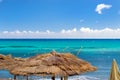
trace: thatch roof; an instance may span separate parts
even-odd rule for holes
[[[85,72],[95,71],[96,69],[96,67],[91,66],[91,64],[83,60],[79,59],[75,56],[69,53],[63,54],[59,54],[55,52],[51,52],[53,53],[44,54],[40,54],[30,58],[25,61],[22,66],[15,66],[17,67],[10,71],[11,74],[18,75],[28,76],[29,75],[42,75],[46,76],[44,75],[57,76],[70,76],[84,73]]]
[[[23,63],[24,61],[25,63],[25,59],[19,58],[14,58],[10,55],[5,55],[7,56],[0,54],[0,69],[3,69],[10,70],[19,65]]]
[[[110,80],[120,80],[120,74],[118,66],[115,59],[114,59],[112,63],[111,73],[110,74]]]

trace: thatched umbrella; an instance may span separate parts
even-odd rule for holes
[[[0,69],[10,70],[17,66],[18,65],[23,64],[21,63],[25,62],[26,59],[18,58],[14,58],[10,55],[5,55],[7,56],[0,54]]]
[[[23,64],[23,62],[26,62],[24,61],[28,59],[26,58],[27,59],[23,58],[25,59],[21,58],[14,58],[10,55],[5,55],[7,56],[0,54],[0,69],[3,70],[9,70],[9,71],[13,69],[17,66],[19,66]],[[16,78],[15,76],[14,78]]]
[[[61,78],[61,80],[63,80],[62,76],[63,78],[64,76],[64,80],[67,80],[67,76],[69,76],[81,74],[85,72],[95,71],[96,69],[96,67],[91,66],[91,64],[87,62],[80,59],[79,59],[73,55],[68,53],[66,54],[58,54],[55,52],[50,52],[52,53],[45,54],[41,54],[30,58],[24,62],[22,66],[18,66],[9,72],[12,74],[16,76],[19,75],[25,76],[34,75],[44,75],[44,76],[48,75],[52,76],[52,80],[55,80],[55,76],[60,76]]]
[[[110,74],[110,80],[120,80],[120,74],[118,66],[115,59],[114,59],[112,63],[111,73]]]

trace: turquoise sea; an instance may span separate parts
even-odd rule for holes
[[[14,56],[15,57],[24,57],[22,58],[28,57],[35,56],[33,55],[44,53],[44,54],[53,50],[56,50],[58,52],[69,52],[77,56],[78,57],[87,61],[98,68],[98,70],[94,72],[86,73],[85,74],[71,77],[70,78],[69,76],[70,80],[74,80],[75,78],[73,77],[80,78],[82,80],[109,80],[109,76],[112,62],[113,59],[117,59],[115,60],[117,61],[119,66],[120,66],[120,39],[0,39],[0,53],[5,55],[10,54]],[[9,72],[4,70],[0,70],[0,78],[8,78],[13,77]],[[38,77],[31,77],[36,79]]]

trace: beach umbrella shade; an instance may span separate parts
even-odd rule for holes
[[[5,70],[10,70],[19,65],[23,63],[24,61],[25,63],[25,59],[21,58],[14,58],[10,55],[5,55],[7,56],[0,54],[0,69]]]
[[[115,59],[114,59],[112,63],[111,73],[110,74],[110,80],[120,80],[120,74],[118,66]]]
[[[10,71],[11,74],[16,75],[21,75],[25,76],[34,75],[40,76],[42,75],[46,76],[48,75],[52,76],[52,80],[55,80],[55,76],[65,77],[66,80],[68,75],[69,76],[81,74],[86,72],[95,71],[96,69],[96,67],[94,67],[89,63],[81,59],[80,59],[73,55],[69,53],[63,53],[65,54],[56,53],[55,51],[47,54],[40,54],[30,58],[25,61],[22,66],[15,66],[17,67]],[[62,78],[60,79],[62,80]]]

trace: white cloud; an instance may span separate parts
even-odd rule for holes
[[[112,5],[102,4],[98,4],[95,10],[98,14],[102,14],[102,10],[105,9],[109,9],[113,6]]]
[[[63,34],[67,31],[64,29],[60,31],[62,32],[60,33],[64,33]]]
[[[23,34],[27,34],[27,31],[23,31]]]
[[[93,30],[89,28],[84,28],[83,26],[80,30],[81,32],[85,32],[85,33],[89,32],[93,32]]]
[[[48,33],[50,33],[50,31],[48,30],[45,31]]]
[[[67,33],[72,33],[77,32],[77,29],[75,28],[71,29],[72,30],[68,29],[70,30],[64,30],[66,29],[61,30],[61,33],[64,33],[62,34]]]
[[[60,31],[56,32],[55,32],[48,30],[44,31],[40,31],[36,30],[38,31],[34,31],[28,30],[29,31],[24,30],[22,31],[18,30],[14,31],[6,31],[0,32],[0,38],[120,38],[120,28],[113,29],[109,28],[99,29],[101,30],[97,29],[93,29],[86,27],[82,27],[79,29],[75,28],[66,30],[64,29]]]
[[[20,34],[21,32],[18,30],[15,31],[16,34]]]
[[[77,29],[75,28],[74,27],[72,31],[74,32],[77,32]]]
[[[34,33],[34,32],[30,30],[26,33]]]
[[[10,33],[7,31],[3,31],[4,34]]]

